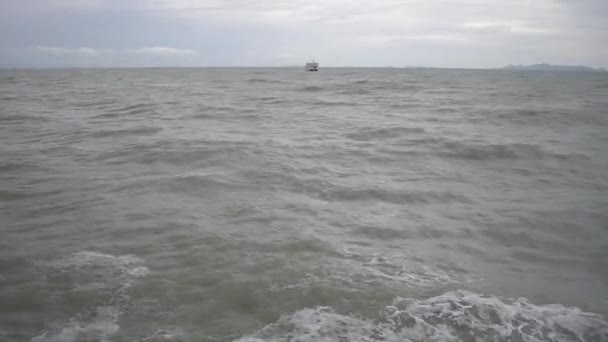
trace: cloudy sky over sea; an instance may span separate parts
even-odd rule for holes
[[[0,4],[0,67],[121,67],[144,66],[262,66],[301,65],[307,58],[316,57],[325,66],[383,66],[498,67],[508,64],[554,63],[606,67],[608,62],[608,0],[541,0],[535,1],[513,0],[504,1],[484,0],[390,0],[368,1],[326,0],[272,0],[266,1],[230,0],[2,0]]]

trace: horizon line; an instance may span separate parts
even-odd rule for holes
[[[0,66],[0,70],[4,71],[35,70],[80,70],[103,69],[220,69],[239,68],[243,69],[247,68],[272,69],[270,68],[281,69],[293,69],[300,68],[304,69],[304,66],[295,65],[273,66],[255,66],[240,65],[236,66],[68,66],[46,67],[6,67]],[[445,67],[423,66],[355,66],[324,66],[319,69],[334,69],[349,68],[372,69],[447,69],[470,70],[499,70],[505,67]]]
[[[300,68],[304,69],[304,66],[294,65],[266,66],[250,66],[246,65],[228,66],[217,65],[201,66],[193,65],[191,66],[73,66],[39,67],[35,66],[27,67],[10,67],[0,66],[0,71],[19,71],[72,70],[100,70],[123,69],[228,69],[232,68],[237,69],[252,69],[256,68],[261,69],[293,69]],[[319,69],[344,69],[348,68],[371,69],[431,69],[464,70],[494,70],[517,71],[535,71],[537,70],[513,69],[509,69],[509,67],[530,66],[540,65],[548,63],[537,63],[528,65],[516,64],[512,64],[495,67],[458,67],[436,66],[356,66],[358,65],[338,66],[334,65],[324,66]],[[583,65],[554,65],[557,66],[590,67],[595,71],[605,71],[605,67],[591,67]],[[551,72],[556,70],[547,70]]]

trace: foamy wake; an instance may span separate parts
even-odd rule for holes
[[[326,342],[333,341],[411,341],[533,341],[608,341],[608,324],[602,316],[559,305],[549,305],[541,306],[528,303],[525,299],[501,299],[490,296],[484,296],[466,291],[458,290],[425,300],[399,298],[381,311],[378,320],[368,320],[342,315],[327,307],[304,309],[283,317],[252,335],[238,339],[237,342],[306,341]]]
[[[381,279],[386,282],[393,282],[401,286],[408,286],[417,288],[424,287],[432,287],[443,286],[451,284],[463,284],[484,281],[481,277],[456,270],[446,265],[425,263],[408,260],[401,260],[401,258],[391,258],[379,256],[375,256],[369,261],[363,264],[363,268],[364,272],[370,275],[372,279]]]
[[[355,254],[349,250],[348,259],[335,263],[327,263],[323,265],[324,274],[320,277],[310,273],[294,282],[287,284],[274,284],[269,290],[280,291],[296,288],[306,288],[317,285],[325,284],[331,286],[337,283],[376,286],[379,282],[388,287],[410,287],[414,288],[431,287],[435,288],[444,286],[457,284],[463,286],[472,283],[478,283],[484,281],[481,276],[456,269],[448,265],[439,263],[433,264],[412,260],[402,256],[373,256],[370,261],[369,256]]]
[[[142,266],[143,260],[131,255],[116,256],[94,252],[85,251],[74,254],[51,265],[50,270],[51,276],[66,275],[73,280],[73,291],[84,290],[93,291],[105,305],[89,307],[78,313],[65,324],[58,324],[48,327],[46,331],[32,339],[33,342],[109,341],[110,337],[116,333],[120,327],[118,323],[121,315],[127,307],[130,299],[127,294],[127,290],[137,278],[145,277],[149,271],[146,267]]]
[[[170,341],[190,341],[186,333],[181,328],[173,326],[166,326],[158,329],[150,335],[136,340],[133,342],[147,342]]]

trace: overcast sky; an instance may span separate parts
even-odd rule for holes
[[[117,67],[140,66],[260,66],[301,65],[312,56],[324,66],[383,66],[498,67],[509,64],[551,63],[608,67],[608,0],[339,0],[0,0],[0,67]]]

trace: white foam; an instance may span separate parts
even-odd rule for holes
[[[96,252],[86,251],[82,251],[55,262],[51,265],[51,269],[57,272],[64,273],[68,273],[74,277],[78,287],[95,286],[101,290],[106,289],[114,291],[121,288],[127,288],[138,278],[145,277],[149,272],[148,268],[141,265],[143,260],[133,255],[123,255],[117,256]]]
[[[105,303],[101,306],[87,308],[73,316],[68,323],[48,327],[47,331],[33,338],[32,342],[65,342],[88,341],[106,341],[120,329],[119,322],[120,316],[129,300],[127,290],[135,280],[146,276],[149,272],[147,267],[141,265],[144,261],[133,255],[116,256],[90,251],[83,251],[52,263],[49,272],[67,273],[74,282],[72,290],[81,291],[94,290],[98,298]]]
[[[106,341],[120,329],[117,323],[119,315],[119,309],[115,306],[105,306],[97,308],[97,312],[95,316],[87,321],[83,321],[76,317],[71,319],[70,322],[58,331],[54,332],[47,331],[43,334],[33,338],[31,342],[65,342],[88,341]]]
[[[59,261],[55,263],[56,267],[64,269],[77,268],[85,268],[93,266],[99,268],[112,268],[126,272],[133,267],[143,263],[143,260],[133,255],[125,255],[117,256],[96,252],[86,251],[82,251],[76,253],[65,259]]]
[[[464,284],[483,281],[481,277],[472,274],[456,271],[451,268],[436,264],[428,264],[407,259],[400,257],[375,256],[370,260],[362,264],[356,265],[359,270],[373,279],[380,279],[388,283],[393,283],[399,286],[406,286],[418,288],[423,287],[434,287],[447,285]]]
[[[370,320],[338,314],[331,308],[304,309],[283,317],[250,336],[242,337],[238,342],[285,341],[293,340],[302,341],[482,341],[524,341],[529,342],[552,341],[578,342],[589,341],[608,341],[608,323],[602,316],[559,305],[534,305],[523,299],[502,299],[491,296],[484,296],[466,291],[452,291],[437,297],[421,300],[398,298],[390,305],[384,308],[377,319]]]
[[[390,288],[399,288],[406,286],[414,288],[429,287],[435,288],[437,287],[458,284],[462,286],[467,284],[483,282],[483,277],[463,271],[459,271],[441,264],[427,264],[402,257],[391,257],[376,255],[370,259],[358,255],[356,259],[344,259],[334,262],[329,262],[323,265],[323,276],[319,277],[310,273],[288,284],[273,284],[270,290],[277,291],[296,288],[304,288],[316,285],[330,285],[338,283],[350,284],[355,277],[357,284],[369,284],[375,286],[380,282]]]
[[[265,327],[252,336],[242,338],[236,341],[243,342],[282,341],[295,340],[303,342],[364,341],[370,341],[367,336],[371,336],[376,326],[371,322],[347,316],[340,315],[334,312],[333,309],[326,307],[321,307],[314,309],[304,309],[296,312],[292,315],[284,316],[276,322]]]
[[[147,267],[141,266],[128,270],[127,273],[128,275],[133,277],[136,278],[142,278],[146,276],[149,272],[149,270]]]
[[[174,341],[187,340],[186,334],[184,332],[181,328],[173,326],[168,326],[157,329],[152,335],[136,340],[136,342],[170,341]]]

